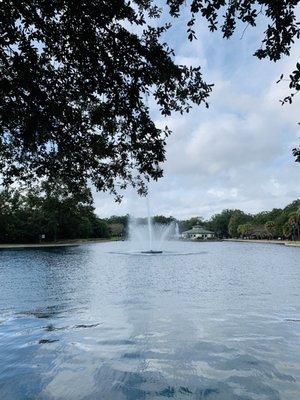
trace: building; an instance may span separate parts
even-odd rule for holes
[[[204,240],[216,238],[214,232],[208,230],[199,225],[195,225],[191,230],[185,231],[181,233],[181,238],[184,239],[196,240],[199,239]]]

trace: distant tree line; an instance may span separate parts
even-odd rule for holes
[[[48,242],[67,239],[88,238],[106,238],[110,236],[109,224],[97,217],[94,211],[93,203],[91,194],[89,190],[85,190],[76,194],[69,194],[64,186],[58,186],[54,189],[45,184],[41,187],[32,189],[28,191],[13,189],[0,191],[0,243],[29,243],[43,241]]]
[[[226,209],[221,212],[214,215],[209,219],[205,220],[199,216],[194,217],[184,220],[178,220],[171,216],[158,215],[153,217],[154,223],[161,224],[178,223],[179,231],[182,232],[190,229],[196,225],[200,225],[214,232],[218,238],[240,238],[263,239],[279,239],[300,240],[300,199],[294,201],[283,209],[279,208],[274,208],[273,210],[260,212],[256,214],[249,214],[237,209]],[[113,216],[105,220],[110,225],[114,225],[119,227],[119,235],[126,236],[128,232],[129,215],[123,216]],[[147,224],[147,218],[137,218],[135,221],[140,224]]]
[[[270,211],[265,211],[254,214],[249,214],[237,209],[233,210],[227,209],[211,217],[208,221],[204,221],[200,218],[198,218],[199,223],[211,230],[220,238],[238,238],[261,239],[280,239],[300,240],[300,200],[296,200],[282,209],[276,208]],[[190,221],[198,220],[194,218],[183,222],[187,225],[191,225]]]
[[[19,189],[5,189],[0,192],[0,243],[36,243],[40,241],[49,242],[68,239],[97,238],[128,238],[129,215],[118,216],[114,215],[108,218],[99,218],[96,214],[90,189],[79,190],[76,194],[68,191],[67,187],[62,184],[55,187],[46,183],[29,190]],[[200,225],[214,232],[218,238],[286,239],[293,240],[300,240],[300,200],[298,199],[282,209],[276,208],[270,211],[266,211],[255,214],[249,214],[237,209],[226,209],[212,216],[209,220],[205,220],[201,217],[195,217],[185,220],[177,220],[171,216],[158,215],[153,217],[154,223],[161,224],[178,223],[180,233],[191,228],[196,225]],[[141,224],[147,224],[147,218],[137,218],[135,222]]]

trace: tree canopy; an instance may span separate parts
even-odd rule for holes
[[[268,239],[277,239],[279,238],[294,239],[300,240],[300,200],[298,199],[293,202],[282,209],[277,208],[270,211],[265,211],[254,214],[247,214],[240,210],[223,210],[222,212],[211,217],[208,221],[204,221],[204,225],[215,232],[216,235],[220,238],[226,238],[230,237],[235,238],[241,237],[243,238]]]
[[[25,243],[32,242],[36,243],[42,240],[47,242],[67,239],[90,238],[104,238],[109,236],[109,225],[103,220],[96,216],[93,205],[92,197],[89,190],[79,191],[75,194],[70,193],[65,185],[58,185],[54,188],[44,183],[42,186],[36,187],[26,191],[18,189],[7,189],[0,192],[0,243]]]
[[[204,81],[200,67],[188,67],[174,63],[174,52],[163,40],[164,34],[172,24],[162,22],[159,4],[168,10],[171,21],[180,15],[186,2],[182,0],[166,0],[165,4],[154,0],[91,0],[87,1],[65,0],[8,0],[0,2],[1,21],[0,54],[1,81],[0,126],[0,166],[4,184],[8,185],[17,179],[31,181],[35,179],[46,179],[50,182],[63,181],[72,192],[92,181],[98,190],[108,190],[115,194],[128,184],[134,185],[141,194],[145,192],[145,181],[163,176],[161,164],[165,159],[165,140],[170,132],[167,127],[163,130],[158,128],[150,117],[147,96],[154,100],[162,115],[168,116],[173,112],[187,113],[193,105],[206,104],[213,85]],[[295,15],[296,0],[245,0],[241,1],[217,0],[194,0],[187,3],[191,16],[187,28],[188,39],[192,40],[196,37],[195,28],[198,14],[206,20],[212,32],[220,26],[225,38],[229,38],[234,32],[238,23],[254,27],[262,14],[266,25],[264,40],[254,55],[276,61],[283,55],[289,55],[292,43],[300,34],[300,28]],[[299,73],[291,75],[291,89],[299,91]],[[299,150],[294,149],[296,160],[300,161]]]
[[[53,188],[52,184],[44,183],[28,190],[20,189],[5,189],[0,192],[0,243],[36,243],[40,241],[50,242],[59,240],[93,238],[127,238],[129,233],[129,215],[118,216],[114,215],[108,218],[101,218],[96,215],[90,190],[79,191],[75,194],[69,192],[67,186],[60,184]],[[266,211],[255,214],[249,214],[237,209],[233,210],[226,209],[206,220],[200,217],[192,217],[186,220],[178,220],[171,216],[158,215],[153,217],[154,224],[163,225],[178,223],[180,232],[191,229],[194,225],[201,225],[214,232],[219,239],[232,237],[236,238],[273,239],[282,238],[300,240],[300,200],[298,199],[282,209],[277,208],[270,211]],[[134,221],[139,225],[147,225],[147,218],[138,218]]]

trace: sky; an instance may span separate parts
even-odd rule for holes
[[[207,30],[204,22],[200,20],[197,25],[197,40],[190,43],[186,37],[186,18],[184,14],[180,19],[176,20],[165,38],[175,51],[175,61],[181,64],[196,66],[200,65],[206,82],[214,83],[213,92],[209,100],[209,110],[202,106],[195,106],[190,113],[182,116],[174,114],[167,118],[161,117],[154,103],[150,103],[151,113],[157,125],[163,127],[167,125],[173,132],[167,141],[166,153],[167,159],[163,167],[165,176],[149,186],[151,208],[153,215],[161,214],[181,219],[197,216],[201,216],[206,219],[226,208],[237,209],[252,213],[284,206],[300,197],[300,164],[293,161],[292,149],[300,143],[300,98],[295,97],[292,105],[281,105],[280,100],[290,93],[286,82],[275,84],[282,73],[288,75],[294,68],[300,53],[300,42],[295,44],[290,55],[275,63],[266,60],[262,61],[252,56],[254,51],[259,48],[263,34],[262,24],[255,29],[248,27],[243,35],[244,26],[239,27],[231,40],[224,40],[219,33],[211,33]],[[134,190],[128,189],[123,194],[122,204],[115,203],[113,197],[105,193],[94,192],[96,212],[101,217],[129,214],[140,216],[146,216],[146,199],[137,195]]]

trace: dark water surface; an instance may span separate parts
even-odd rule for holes
[[[279,400],[300,400],[300,249],[274,245],[231,243],[169,243],[167,250],[181,252],[157,255],[122,254],[128,244],[119,242],[69,248],[9,251],[0,251],[0,400],[64,399],[68,400],[87,399],[158,399]]]

